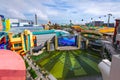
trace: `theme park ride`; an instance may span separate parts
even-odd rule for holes
[[[12,34],[14,33],[8,33],[9,39],[9,45],[12,47],[10,49],[13,51],[19,52],[18,53],[23,55],[27,52],[31,50],[29,49],[35,46],[36,46],[36,36],[33,36],[31,32],[29,30],[25,30],[25,31],[19,34],[15,35]]]
[[[99,51],[100,53],[102,46],[101,40],[103,36],[101,33],[95,31],[87,30],[86,31],[82,31],[81,34],[82,37],[87,39],[85,40],[86,42],[85,44],[87,49],[89,46],[92,50]],[[83,42],[82,44],[84,45]]]
[[[99,32],[103,34],[106,33],[114,33],[115,28],[104,27],[100,29],[98,29]]]
[[[0,49],[10,49],[10,50],[18,52],[18,53],[23,55],[31,49],[29,48],[36,46],[36,36],[33,36],[31,32],[28,30],[26,30],[20,33],[16,34],[13,33],[9,31],[11,26],[10,25],[10,20],[5,18],[3,17],[5,16],[0,15]]]
[[[106,33],[114,33],[114,29],[116,28],[106,27],[102,26],[104,27],[99,26],[101,27],[97,26],[85,26],[73,25],[72,28],[76,30],[76,31],[83,32],[87,30],[93,30],[103,34]]]
[[[88,39],[101,39],[102,38],[102,34],[96,31],[92,31],[94,30],[90,31],[92,30],[86,30],[81,32],[81,36],[82,36]]]
[[[114,32],[115,28],[108,27],[102,26],[83,26],[77,25],[73,25],[72,28],[73,29],[77,31],[77,32],[81,32],[81,35],[89,39],[99,39],[101,36],[102,34],[102,38],[107,39],[108,37],[112,37]]]
[[[107,59],[103,59],[99,64],[98,66],[102,74],[103,80],[114,80],[112,79],[117,80],[119,80],[119,76],[120,78],[119,73],[120,67],[119,69],[120,65],[119,66],[120,62],[120,56],[118,55],[112,55],[112,61],[111,62]],[[120,46],[119,48],[120,42],[119,44],[120,40],[120,35],[119,34],[120,28],[120,24],[119,26],[120,22],[120,19],[116,19],[116,23],[113,37],[113,44],[117,50],[118,48],[119,50]]]

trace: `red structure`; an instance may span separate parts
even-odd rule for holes
[[[20,55],[16,53],[9,50],[0,50],[0,80],[26,80],[26,69],[24,61]]]
[[[0,32],[0,49],[8,49],[8,42],[7,33],[5,32]]]
[[[6,37],[4,36],[2,36],[0,40],[0,44],[5,43],[6,43]]]
[[[117,36],[118,27],[120,23],[120,19],[116,19],[115,32],[114,30],[113,40],[113,44],[116,42],[119,42],[117,41],[116,40],[116,34]]]

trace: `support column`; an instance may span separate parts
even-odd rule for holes
[[[58,47],[58,39],[56,35],[55,37],[55,47],[56,51]]]
[[[50,51],[50,41],[48,39],[47,44],[47,51]]]
[[[113,41],[113,45],[116,41],[117,29],[120,23],[120,19],[116,19],[115,32],[114,30]]]
[[[78,47],[80,50],[81,44],[81,36],[78,36]]]
[[[86,50],[88,48],[89,40],[87,38],[86,43]]]

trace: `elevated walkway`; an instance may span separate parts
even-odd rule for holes
[[[55,30],[41,30],[43,31],[36,32],[32,32],[33,35],[37,35],[50,34],[54,34],[55,32]]]
[[[62,36],[69,35],[69,32],[62,30],[40,30],[42,31],[32,32],[33,35],[39,35],[52,34],[56,34],[56,36]]]

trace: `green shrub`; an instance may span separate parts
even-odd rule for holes
[[[29,66],[28,62],[25,60],[26,68],[30,67]]]
[[[34,79],[38,76],[37,75],[33,69],[31,68],[29,71],[29,72],[33,79]]]

